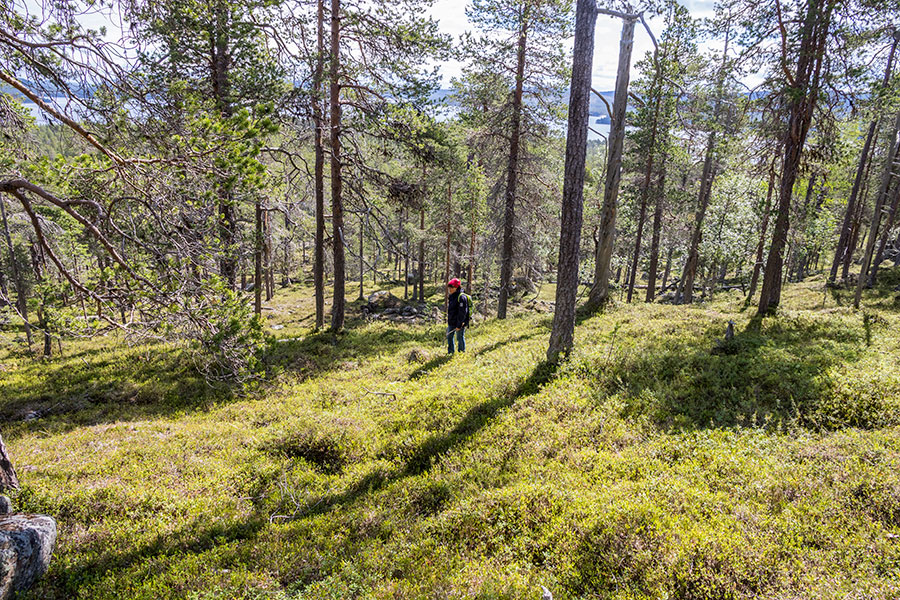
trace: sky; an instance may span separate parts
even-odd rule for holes
[[[622,26],[621,19],[600,14],[597,19],[593,68],[593,88],[599,91],[609,91],[614,89],[618,58],[619,42]],[[463,33],[474,29],[466,17],[465,10],[472,0],[436,0],[429,12],[439,23],[440,29],[458,41]],[[634,65],[649,51],[653,49],[652,41],[643,27],[638,24],[635,31],[635,38],[632,56],[632,81],[637,75]],[[694,18],[712,17],[714,13],[714,0],[680,0]],[[115,23],[110,23],[104,14],[93,14],[82,18],[87,27],[106,26],[109,38],[114,39],[120,34]],[[449,87],[451,78],[459,76],[465,66],[457,61],[449,61],[441,64],[442,87]],[[42,0],[15,0],[17,5],[26,7],[29,12],[40,14]],[[648,19],[648,25],[659,40],[663,29],[662,18]],[[570,38],[566,43],[570,50],[574,41]]]
[[[599,91],[614,90],[618,59],[619,43],[622,27],[621,19],[603,15],[599,15],[597,20],[593,67],[593,87]],[[467,20],[464,9],[470,4],[470,0],[437,0],[430,10],[432,17],[439,21],[441,31],[453,35],[457,41],[463,32],[475,29]],[[632,55],[632,80],[637,75],[633,65],[654,47],[646,31],[638,24],[635,33],[635,39]],[[694,18],[709,17],[713,15],[714,0],[683,0],[682,4],[688,8]],[[460,75],[464,65],[454,61],[442,64],[443,87],[448,87],[451,78]],[[662,31],[661,19],[649,19],[648,24],[658,40]],[[570,49],[574,40],[569,39],[567,44]]]

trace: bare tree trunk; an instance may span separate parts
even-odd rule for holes
[[[676,302],[693,303],[693,288],[699,260],[699,247],[702,240],[702,228],[711,194],[712,183],[715,175],[714,171],[713,158],[715,147],[716,134],[714,130],[708,136],[706,152],[700,186],[697,210],[694,221],[694,227],[683,274],[676,297]]]
[[[404,301],[409,298],[408,290],[409,284],[410,247],[408,235],[404,235]],[[403,209],[405,217],[404,221],[408,220],[408,207]]]
[[[364,224],[362,215],[360,213],[359,234],[359,300],[363,300],[364,296]]]
[[[900,150],[897,140],[900,133],[900,113],[898,113],[892,132],[887,141],[886,160],[879,190],[877,195],[864,256],[859,275],[854,300],[854,308],[859,308],[863,288],[873,283],[869,278],[869,269],[879,232],[884,204],[893,178],[900,175],[900,173],[894,173],[896,159]]]
[[[527,33],[527,4],[523,3],[520,16],[520,27],[517,50],[516,85],[513,99],[509,159],[507,167],[507,182],[505,200],[504,229],[501,266],[501,276],[498,306],[498,319],[506,318],[510,284],[512,277],[512,258],[514,246],[515,204],[516,199],[523,96]]]
[[[810,126],[818,94],[820,73],[824,58],[826,41],[829,33],[834,0],[809,0],[802,26],[795,80],[791,82],[790,97],[790,117],[784,141],[785,150],[782,172],[778,210],[758,308],[758,315],[764,315],[776,309],[780,302],[782,283],[783,252],[787,241],[792,192],[798,171],[802,152]]]
[[[263,212],[261,203],[258,199],[255,205],[255,221],[254,244],[254,312],[257,316],[261,316],[262,292],[263,283],[262,262],[262,244],[263,246],[262,215]]]
[[[595,2],[591,0],[578,0],[576,8],[576,27],[571,86],[570,91],[561,223],[555,311],[547,355],[549,361],[554,362],[571,351],[574,341],[575,313],[579,280],[579,271],[581,236],[583,221],[583,195],[593,52],[596,19],[597,15]]]
[[[270,212],[266,208],[263,212],[263,269],[266,288],[266,302],[271,301],[274,296],[274,280],[272,250],[272,237],[271,233]]]
[[[475,196],[474,193],[472,197],[471,218],[470,238],[469,257],[467,270],[466,293],[471,295],[471,290],[474,285],[473,281],[474,275],[474,269],[476,242],[476,230],[477,222],[475,208]]]
[[[16,292],[16,307],[19,314],[23,320],[27,343],[30,350],[32,342],[31,326],[28,320],[27,302],[24,279],[18,265],[9,229],[5,206],[5,200],[0,197],[0,217],[2,217],[3,230],[8,252],[10,266],[12,271]]]
[[[868,177],[868,172],[864,179],[863,191],[861,193],[861,198],[857,203],[856,210],[851,228],[850,238],[841,269],[841,280],[849,285],[849,270],[859,243],[859,235],[862,228],[862,222],[864,210],[867,204],[869,187],[867,183]],[[871,160],[868,168],[871,169]]]
[[[667,257],[660,289],[663,293],[666,289],[671,270],[672,258],[674,251],[674,247],[670,246],[667,253]]]
[[[419,242],[418,263],[419,274],[418,278],[419,296],[419,302],[425,303],[424,287],[425,283],[425,242],[424,238],[425,228],[425,210],[424,197],[420,211],[420,229],[422,237],[421,237]],[[414,300],[416,295],[414,289]]]
[[[870,281],[869,285],[873,286],[877,277],[877,273],[880,265],[883,261],[884,252],[886,248],[891,232],[893,228],[900,203],[900,180],[895,185],[893,192],[893,197],[881,238],[871,268]]]
[[[657,188],[654,211],[654,216],[651,243],[650,260],[648,274],[648,284],[645,298],[645,302],[653,302],[656,295],[656,285],[658,273],[660,242],[662,224],[663,202],[665,190],[665,186],[666,170],[663,166]]]
[[[662,96],[660,67],[654,52],[654,61],[656,65],[651,91],[655,88],[656,97],[654,105],[650,141],[642,189],[638,223],[636,235],[634,254],[628,286],[628,290],[626,302],[631,303],[638,270],[643,229],[646,217],[647,205],[650,192],[657,138],[659,113]],[[658,232],[655,228],[657,223],[654,221],[654,235],[658,244]],[[655,263],[651,265],[654,272],[654,287],[655,285]],[[651,287],[648,283],[648,293],[651,293]],[[666,52],[664,52],[663,61],[666,57]]]
[[[313,98],[313,115],[315,131],[314,141],[315,163],[314,169],[315,209],[316,224],[315,229],[314,268],[315,326],[317,330],[324,328],[325,294],[325,246],[324,179],[324,151],[325,123],[322,92],[325,54],[324,33],[324,0],[317,0],[317,52],[313,83],[315,91]]]
[[[340,102],[340,69],[341,65],[340,56],[341,4],[340,0],[331,0],[330,112],[331,132],[331,188],[333,253],[334,271],[334,290],[332,308],[331,330],[336,333],[343,329],[345,317],[345,241],[344,236],[341,155],[341,126],[342,108]]]
[[[39,328],[43,334],[43,356],[48,357],[52,355],[52,340],[49,334],[45,315],[44,298],[44,291],[38,295],[38,305],[36,314]],[[43,258],[42,253],[36,242],[32,242],[30,250],[32,265],[36,284],[39,286],[43,283]]]
[[[587,308],[590,312],[599,308],[609,300],[609,270],[614,248],[617,201],[621,175],[621,163],[623,150],[631,56],[637,15],[628,15],[623,21],[615,92],[609,137],[607,166],[599,238],[595,263],[594,283],[590,291]]]
[[[763,256],[771,209],[771,202],[773,194],[776,175],[775,168],[775,159],[773,158],[771,165],[765,205],[760,235],[756,251],[756,257],[750,283],[749,291],[745,300],[749,304],[755,294],[763,262]]]
[[[446,224],[445,264],[444,279],[445,284],[450,278],[450,261],[451,239],[452,200],[452,189],[451,184],[448,180],[448,204]],[[448,311],[448,293],[446,285],[444,287],[444,311]]]
[[[860,156],[853,185],[844,216],[840,231],[840,235],[828,280],[831,284],[835,281],[839,265],[844,261],[847,252],[853,252],[849,249],[853,216],[856,211],[856,202],[866,170],[865,166],[868,160],[878,123],[877,118],[870,122],[865,141]],[[889,53],[885,72],[882,82],[882,86],[887,86],[890,81],[894,58],[897,46],[900,41],[900,29],[894,34],[894,40]]]
[[[213,36],[210,42],[210,55],[211,79],[214,100],[221,116],[227,118],[232,115],[230,84],[231,54],[229,33],[230,29],[228,5],[224,0],[217,0],[215,7],[215,20]],[[234,196],[224,182],[220,182],[218,191],[219,201],[219,231],[222,247],[222,253],[219,259],[220,276],[228,283],[229,289],[234,289],[236,284],[237,264],[237,221]]]
[[[803,244],[803,238],[797,239],[802,233],[797,231],[793,244],[793,253],[791,256],[791,261],[794,273],[794,281],[799,282],[803,280],[803,273],[807,250]],[[814,171],[809,179],[805,196],[800,212],[799,219],[799,224],[801,228],[805,225],[813,195],[818,174]],[[790,274],[791,270],[789,267],[788,272],[788,280],[790,280]]]

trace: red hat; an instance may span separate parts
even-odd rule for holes
[[[461,288],[461,283],[459,279],[455,278],[454,278],[449,281],[447,285],[450,286],[457,288]]]

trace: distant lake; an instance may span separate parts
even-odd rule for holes
[[[46,114],[35,104],[31,102],[20,102],[22,105],[36,120],[38,124],[46,124],[48,121]]]
[[[588,132],[588,140],[597,140],[602,139],[598,132],[604,136],[608,136],[610,125],[609,123],[599,123],[595,122],[600,118],[593,114],[589,120],[590,128]],[[21,102],[22,106],[35,118],[37,123],[41,125],[49,123],[50,119],[42,109],[32,102]]]

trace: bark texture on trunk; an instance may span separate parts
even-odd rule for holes
[[[587,307],[589,311],[596,310],[609,300],[609,271],[614,248],[617,207],[617,200],[621,175],[621,164],[623,151],[631,57],[637,15],[628,15],[623,21],[615,93],[609,138],[604,196],[595,264],[594,282],[590,292]]]
[[[894,187],[890,207],[887,218],[874,260],[871,266],[870,279],[870,285],[874,285],[879,267],[884,259],[884,253],[896,220],[897,213],[900,208],[900,181],[897,181]]]
[[[324,33],[324,0],[317,0],[317,53],[313,83],[315,90],[313,101],[313,112],[315,132],[314,141],[315,162],[314,169],[315,205],[316,224],[315,233],[314,263],[315,326],[317,330],[324,327],[325,299],[325,279],[324,275],[325,261],[324,167],[325,121],[322,93],[325,54]]]
[[[48,357],[52,355],[52,340],[48,330],[44,304],[44,294],[39,294],[36,314],[38,322],[38,327],[43,336],[43,356]],[[36,284],[40,287],[44,278],[44,260],[43,253],[37,242],[33,242],[30,248],[31,259],[34,276]]]
[[[445,261],[444,281],[445,285],[450,278],[450,264],[451,242],[452,199],[452,184],[448,181],[448,205],[446,221]],[[446,285],[444,287],[444,311],[446,312],[448,308],[448,293]]]
[[[31,327],[28,319],[27,302],[24,279],[18,265],[13,244],[11,238],[5,206],[5,201],[0,198],[0,216],[2,219],[3,230],[14,284],[16,289],[16,308],[20,316],[23,320],[27,343],[30,349],[32,342],[32,336]]]
[[[233,114],[230,85],[231,55],[229,31],[230,27],[229,8],[226,2],[219,0],[216,4],[214,29],[210,45],[210,75],[215,104],[222,117],[227,118]],[[231,191],[223,183],[219,185],[219,233],[222,245],[219,263],[220,276],[227,282],[230,289],[234,289],[236,284],[238,242],[236,209]]]
[[[556,303],[547,357],[549,361],[554,362],[571,351],[574,341],[575,314],[579,273],[581,235],[583,220],[583,195],[590,98],[595,25],[597,16],[594,0],[578,0],[576,8],[576,25],[569,107],[565,163],[556,298]]]
[[[760,235],[756,251],[756,258],[752,272],[750,285],[746,301],[749,304],[754,296],[758,285],[758,281],[763,262],[763,257],[767,232],[770,218],[771,207],[771,203],[775,186],[776,173],[775,168],[775,158],[771,164],[766,198]]]
[[[527,16],[523,11],[522,15],[517,48],[516,85],[513,97],[509,158],[507,168],[507,179],[505,199],[504,227],[501,266],[501,276],[498,306],[498,318],[502,319],[506,318],[510,284],[512,279],[512,262],[514,247],[515,210],[520,146],[521,124],[527,40]]]
[[[809,0],[803,20],[796,70],[790,85],[789,123],[784,140],[784,155],[777,216],[773,232],[773,237],[767,262],[758,310],[758,315],[764,315],[776,309],[780,302],[782,283],[783,253],[787,242],[792,192],[799,168],[802,152],[810,126],[818,93],[819,81],[835,0]],[[788,56],[782,59],[787,62]]]
[[[655,51],[654,56],[655,71],[651,89],[657,95],[654,101],[653,116],[649,147],[642,186],[638,225],[636,235],[633,259],[628,285],[627,302],[631,303],[637,276],[643,231],[646,218],[647,205],[650,193],[659,124],[659,114],[662,97],[661,78],[661,67]],[[655,246],[658,253],[658,232],[655,228],[656,224],[656,219],[654,225]],[[652,267],[655,273],[657,256],[651,258]],[[667,51],[663,52],[663,61],[666,61]],[[652,290],[648,284],[648,294]],[[652,295],[648,296],[652,299]]]
[[[254,311],[257,316],[261,315],[263,276],[263,248],[263,227],[262,208],[261,204],[258,200],[255,205],[254,259]]]
[[[655,201],[650,256],[650,261],[648,271],[648,282],[645,299],[646,302],[653,302],[656,294],[656,283],[658,274],[660,241],[662,225],[663,202],[665,190],[665,180],[666,174],[665,167],[663,167],[657,189]]]
[[[829,275],[828,282],[833,283],[836,279],[838,268],[844,262],[847,252],[853,253],[850,247],[852,232],[853,217],[856,212],[856,203],[865,174],[867,163],[877,128],[877,119],[873,119],[869,125],[864,144],[860,154],[854,181],[840,230],[840,235]],[[890,50],[884,75],[881,85],[886,86],[890,81],[896,49],[900,38],[900,30],[895,33],[893,43]]]
[[[676,298],[676,303],[693,303],[693,289],[699,263],[699,247],[702,240],[702,229],[711,194],[711,190],[714,177],[714,157],[716,137],[715,132],[711,132],[708,138],[698,200],[698,207],[695,214],[694,225],[686,262]]]
[[[345,241],[344,237],[341,156],[341,124],[342,108],[340,102],[340,40],[341,0],[331,0],[331,33],[330,86],[331,166],[332,243],[334,270],[334,289],[332,307],[331,329],[335,334],[343,329],[345,317]]]
[[[866,285],[872,285],[869,275],[869,270],[878,237],[885,202],[893,179],[897,176],[895,170],[900,171],[895,163],[900,149],[898,142],[898,134],[900,134],[900,113],[898,113],[892,130],[887,139],[886,158],[880,186],[877,194],[863,261],[861,266],[854,298],[854,308],[859,308],[862,291]]]

